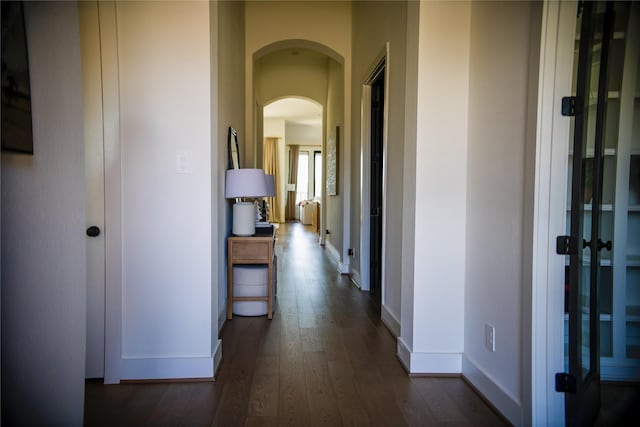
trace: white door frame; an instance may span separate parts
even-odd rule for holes
[[[560,114],[561,98],[571,94],[572,71],[577,2],[546,1],[543,8],[540,54],[535,159],[535,187],[533,214],[532,265],[531,293],[525,296],[525,308],[530,297],[531,319],[525,319],[524,326],[528,331],[523,336],[531,336],[531,349],[525,339],[523,346],[523,367],[526,372],[529,365],[531,375],[523,381],[523,394],[525,403],[530,395],[531,406],[525,405],[523,414],[524,422],[531,425],[564,425],[565,415],[564,394],[554,391],[554,374],[564,370],[564,257],[555,253],[556,236],[566,234],[566,214],[568,158],[571,119]]]
[[[389,78],[389,43],[386,43],[384,49],[378,54],[371,67],[362,89],[361,112],[361,193],[360,256],[360,286],[363,291],[370,290],[370,203],[371,155],[370,151],[371,139],[371,86],[381,70],[385,69],[385,93],[383,128],[383,169],[382,192],[382,236],[381,295],[381,306],[385,306],[386,244],[386,218],[387,206],[386,201],[387,179],[388,116]]]
[[[101,34],[102,76],[104,135],[105,193],[105,260],[106,266],[105,319],[105,363],[104,382],[108,384],[119,383],[121,374],[122,334],[122,237],[121,173],[119,84],[117,40],[116,5],[112,2],[98,2]]]
[[[104,231],[104,164],[102,90],[98,2],[79,2],[78,7],[78,17],[81,36],[81,50],[83,69],[83,91],[85,154],[86,208],[87,226],[97,226]],[[104,232],[87,240],[87,335],[86,358],[86,378],[104,378],[105,330],[105,243]]]

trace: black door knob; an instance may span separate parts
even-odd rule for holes
[[[95,237],[99,235],[101,231],[99,227],[95,226],[90,226],[86,231],[87,236],[91,237]]]
[[[612,249],[612,243],[610,240],[606,242],[603,242],[599,237],[597,244],[597,250],[599,251],[604,248],[611,252]]]

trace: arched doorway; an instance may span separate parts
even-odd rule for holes
[[[323,108],[318,102],[306,98],[294,97],[285,97],[266,104],[263,110],[263,167],[266,172],[276,176],[277,195],[271,202],[270,222],[282,223],[286,220],[297,219],[306,224],[312,223],[311,214],[306,218],[301,218],[296,207],[301,201],[308,201],[318,207],[322,199],[324,182],[322,142]],[[319,232],[320,214],[313,218],[314,232]]]
[[[246,129],[254,135],[255,147],[247,147],[248,151],[253,149],[253,156],[256,167],[263,167],[264,160],[263,141],[272,136],[265,132],[264,107],[276,101],[289,98],[310,100],[321,108],[319,150],[306,150],[310,159],[316,160],[325,172],[327,145],[328,138],[335,138],[336,129],[345,128],[345,86],[344,69],[342,57],[326,46],[306,40],[285,40],[265,46],[254,53],[251,70],[252,92],[251,109],[252,117],[247,117],[247,125],[252,124],[253,131]],[[340,265],[344,265],[345,256],[341,256],[347,246],[349,223],[350,216],[344,211],[349,209],[348,196],[347,191],[339,191],[337,197],[327,198],[325,192],[317,192],[320,199],[320,220],[317,226],[319,242],[327,245]],[[340,182],[350,182],[345,175],[349,169],[344,167],[340,170],[335,170]],[[288,141],[286,145],[305,146],[305,141]],[[341,158],[347,163],[348,150],[343,145]],[[292,184],[284,181],[281,187],[284,191],[284,184]],[[315,186],[309,185],[306,193]],[[349,272],[347,263],[344,272]],[[327,174],[322,173],[323,182]],[[315,191],[312,198],[318,197]]]

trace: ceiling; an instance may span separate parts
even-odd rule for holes
[[[299,98],[285,98],[274,102],[264,107],[264,118],[279,118],[283,119],[288,123],[303,125],[315,125],[320,126],[322,123],[322,107],[314,102]]]

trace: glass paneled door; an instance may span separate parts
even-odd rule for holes
[[[566,397],[567,423],[571,425],[591,424],[599,409],[601,381],[621,381],[628,385],[640,381],[640,358],[637,351],[640,297],[639,252],[640,233],[638,209],[640,177],[640,113],[640,5],[634,2],[579,2],[574,64],[573,98],[563,100],[563,111],[574,115],[569,162],[569,176],[568,225],[566,276],[567,290],[565,301],[565,374],[558,388],[568,392]],[[611,413],[606,407],[603,413]]]
[[[611,241],[602,241],[603,221],[607,214],[602,210],[603,182],[603,140],[607,103],[607,64],[609,57],[609,43],[613,30],[613,3],[603,2],[585,2],[580,4],[577,70],[574,74],[575,94],[572,100],[575,118],[574,122],[571,171],[570,232],[571,246],[569,253],[567,307],[568,311],[568,337],[567,382],[571,384],[566,389],[566,416],[568,425],[591,425],[597,416],[600,405],[600,366],[598,292],[601,279],[601,253],[603,249],[611,251]]]

